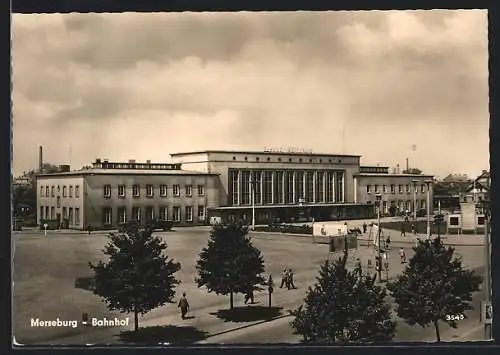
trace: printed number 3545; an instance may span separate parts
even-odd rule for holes
[[[460,315],[446,315],[446,321],[454,321],[463,320],[465,318],[463,314],[458,314]]]

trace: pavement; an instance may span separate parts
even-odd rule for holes
[[[288,310],[296,308],[302,303],[305,292],[315,281],[320,264],[330,257],[327,246],[322,244],[313,244],[310,238],[292,238],[288,235],[252,232],[252,241],[263,253],[266,264],[266,272],[273,274],[275,284],[279,282],[279,274],[284,266],[294,269],[296,290],[281,289],[276,285],[272,298],[273,306],[282,307],[281,315],[269,322],[269,316],[255,317],[248,315],[238,320],[228,320],[216,315],[221,309],[227,309],[229,305],[229,297],[215,295],[197,287],[194,281],[195,267],[198,251],[206,245],[208,227],[195,227],[193,228],[179,228],[174,232],[164,232],[156,233],[168,243],[168,255],[181,262],[182,268],[178,277],[182,283],[177,289],[177,295],[186,291],[192,310],[189,319],[181,320],[176,305],[170,304],[156,309],[140,318],[140,327],[162,327],[169,326],[186,332],[191,332],[191,338],[198,336],[197,341],[215,343],[227,341],[246,342],[263,342],[261,338],[280,341],[279,334],[288,334],[290,317],[286,317]],[[22,326],[27,320],[17,319],[16,338],[22,343],[29,343],[61,345],[78,344],[119,344],[124,342],[119,337],[120,332],[131,330],[132,320],[129,327],[104,328],[80,327],[70,332],[55,329],[42,333]],[[23,251],[38,238],[38,244],[32,253],[41,254],[44,247],[50,252],[56,244],[75,254],[87,242],[86,251],[98,253],[107,240],[106,235],[109,231],[88,237],[83,234],[77,237],[72,233],[51,233],[46,245],[39,240],[40,231],[30,233],[24,232],[16,233],[16,262],[22,265]],[[32,291],[23,286],[23,276],[16,273],[19,268],[15,266],[16,292],[14,301],[21,296],[32,300],[29,306],[39,313],[40,318],[51,319],[62,314],[79,318],[81,314],[77,292],[71,289],[74,279],[59,282],[71,283],[65,291],[69,304],[74,309],[55,309],[51,311],[42,302],[41,296],[25,294]],[[482,247],[466,246],[457,246],[456,252],[462,256],[464,264],[469,267],[477,267],[482,265]],[[78,290],[78,292],[88,294],[86,306],[90,316],[125,317],[132,319],[131,315],[101,311],[103,301],[86,291]],[[364,268],[367,273],[367,260],[374,257],[375,253],[373,247],[361,246],[350,254],[347,267],[353,267],[358,256],[361,260]],[[399,261],[398,251],[394,248],[389,253],[390,268],[388,274],[390,280],[401,273],[404,267]],[[247,307],[267,307],[268,291],[256,292],[255,298],[256,304]],[[45,263],[29,269],[30,277],[36,272],[47,274],[42,268],[48,263],[57,263],[57,257],[52,259],[44,258]],[[154,341],[160,343],[176,341],[169,334],[155,336]],[[74,264],[76,275],[88,269],[87,260],[81,266]],[[235,307],[243,307],[243,295],[237,294],[234,298]],[[59,298],[60,294],[46,294],[45,298]],[[36,293],[50,293],[52,288],[47,287]],[[411,246],[405,247],[408,258],[412,255]],[[412,327],[409,333],[420,334],[418,328]],[[285,336],[287,343],[295,341],[293,336]],[[91,301],[97,305],[94,312]],[[196,336],[195,331],[204,333]],[[30,314],[26,309],[22,313]],[[177,338],[186,335],[178,334]],[[275,331],[268,330],[272,326]],[[384,271],[383,278],[387,277]]]

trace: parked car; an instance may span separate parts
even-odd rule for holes
[[[153,220],[149,220],[144,223],[144,225],[156,230],[168,231],[172,229],[174,223],[170,220],[163,220],[155,219]],[[130,226],[134,226],[141,225],[141,223],[137,221],[128,221],[128,222],[120,224],[118,227],[118,231],[121,233],[125,232],[128,227]]]

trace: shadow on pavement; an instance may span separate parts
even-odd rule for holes
[[[93,277],[81,277],[75,279],[75,288],[81,289],[92,292],[94,284],[94,282]]]
[[[236,307],[232,309],[225,309],[210,313],[211,315],[215,315],[216,317],[225,321],[226,322],[248,322],[265,320],[269,320],[278,316],[282,315],[282,307],[275,307],[253,306],[248,306],[244,307]]]
[[[171,345],[188,345],[200,341],[205,340],[209,334],[194,327],[188,326],[156,326],[150,327],[139,328],[138,332],[128,331],[121,332],[118,336],[121,341],[125,343],[129,343],[145,345],[155,345],[167,343]]]

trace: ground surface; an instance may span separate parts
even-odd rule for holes
[[[250,342],[277,343],[298,341],[289,326],[290,316],[269,322],[269,318],[281,314],[286,315],[288,310],[301,304],[307,287],[313,283],[320,265],[328,256],[328,245],[311,243],[311,238],[263,233],[254,233],[253,242],[263,253],[266,264],[266,272],[273,275],[275,283],[279,283],[279,272],[286,266],[294,269],[297,290],[287,290],[276,288],[272,301],[274,308],[267,311],[268,294],[264,292],[256,294],[256,303],[250,311],[243,307],[243,296],[235,295],[235,306],[240,308],[236,316],[229,317],[222,311],[230,306],[228,297],[207,293],[205,289],[197,288],[194,281],[196,260],[199,252],[207,244],[208,232],[207,227],[196,227],[158,234],[168,243],[168,255],[181,263],[182,268],[177,276],[182,282],[177,291],[177,295],[186,291],[191,305],[190,319],[181,321],[175,305],[165,305],[140,318],[140,327],[147,327],[137,335],[127,333],[133,323],[130,317],[130,326],[101,328],[79,326],[75,328],[30,328],[30,318],[72,320],[81,320],[82,313],[89,313],[89,317],[126,319],[129,315],[109,312],[102,301],[90,292],[75,287],[76,279],[91,276],[88,262],[95,262],[103,258],[102,250],[107,240],[106,233],[87,234],[71,232],[51,231],[45,239],[40,231],[25,231],[14,234],[14,334],[17,342],[23,344],[111,344],[131,342],[138,343],[182,343],[205,342],[213,343]],[[480,337],[479,324],[479,303],[481,296],[478,292],[473,303],[475,309],[468,313],[469,318],[461,322],[455,331],[443,325],[442,336],[443,340],[475,340]],[[397,340],[434,340],[433,328],[410,327],[399,320]],[[483,265],[483,248],[479,245],[459,245],[455,247],[467,266],[477,268]],[[399,241],[395,237],[390,255],[390,279],[403,270],[396,251],[403,245],[410,258],[414,239]],[[360,257],[366,269],[366,260],[373,255],[373,250],[361,242],[358,250],[352,254],[349,262],[352,266],[356,257]]]

